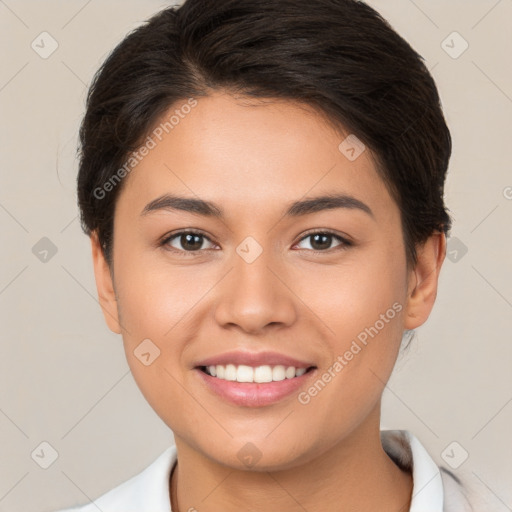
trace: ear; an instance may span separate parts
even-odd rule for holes
[[[435,233],[428,238],[423,244],[417,247],[417,263],[413,269],[409,271],[409,281],[407,305],[404,318],[404,329],[413,329],[423,324],[427,319],[434,305],[437,294],[438,280],[442,264],[445,258],[446,252],[446,238],[444,233]]]
[[[105,258],[96,232],[93,232],[90,237],[95,278],[99,302],[103,312],[105,320],[110,330],[115,333],[121,334],[121,330],[119,322],[117,300],[113,284],[112,276],[108,265]]]

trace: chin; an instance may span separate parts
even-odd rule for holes
[[[203,454],[217,463],[235,470],[244,471],[261,472],[278,471],[287,470],[306,463],[314,457],[312,448],[304,451],[306,449],[302,443],[285,444],[281,442],[277,443],[256,439],[252,441],[247,438],[243,441],[238,441],[236,438],[232,440],[231,446],[226,446],[226,443],[218,443],[219,450],[211,451],[211,440],[206,441],[210,443],[207,451],[203,451]],[[301,444],[302,450],[298,452],[294,450],[297,446]]]

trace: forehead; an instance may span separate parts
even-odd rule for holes
[[[259,208],[267,209],[273,204],[278,205],[310,195],[339,192],[370,201],[376,206],[391,201],[384,184],[378,174],[370,151],[366,148],[356,159],[345,150],[352,145],[359,154],[362,148],[354,145],[349,133],[334,129],[323,116],[308,106],[288,101],[270,99],[262,100],[235,97],[221,92],[199,98],[194,106],[186,109],[187,100],[175,103],[158,122],[150,134],[151,148],[130,173],[121,196],[128,196],[130,206],[142,210],[146,203],[167,192],[173,192],[221,203],[227,211],[230,207],[254,211]]]

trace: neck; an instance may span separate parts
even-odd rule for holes
[[[274,471],[245,471],[231,468],[216,462],[193,449],[179,437],[175,435],[179,463],[171,475],[171,503],[173,512],[187,512],[197,510],[207,512],[232,512],[242,510],[264,510],[268,512],[294,512],[301,509],[311,512],[380,511],[404,512],[409,511],[412,489],[412,476],[398,468],[381,447],[379,423],[369,422],[355,430],[329,450],[314,457],[307,463],[290,469]],[[380,418],[380,410],[376,416]]]

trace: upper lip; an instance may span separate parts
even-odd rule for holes
[[[274,365],[292,366],[296,368],[308,368],[315,365],[280,353],[268,351],[259,352],[231,351],[207,358],[197,363],[195,367],[233,364],[236,365],[245,365],[255,367],[265,365]]]

